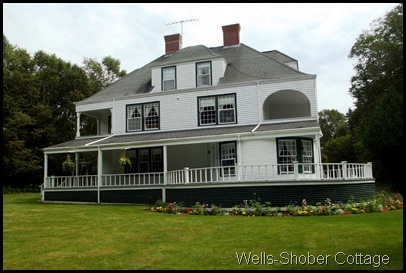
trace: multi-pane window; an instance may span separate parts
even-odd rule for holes
[[[308,140],[301,140],[302,144],[302,162],[304,163],[303,166],[303,172],[312,172],[312,161],[313,157],[312,146],[312,142]]]
[[[294,140],[279,140],[278,143],[279,158],[280,170],[279,168],[280,173],[289,173],[293,172],[293,162],[298,160],[297,159],[296,146],[296,141]]]
[[[197,63],[196,66],[196,79],[197,87],[202,86],[206,86],[211,85],[211,62],[203,62],[201,63]]]
[[[216,98],[214,97],[207,97],[203,98],[199,98],[199,115],[200,123],[201,125],[205,125],[216,124]]]
[[[149,148],[131,149],[127,150],[127,155],[130,159],[133,165],[126,167],[125,172],[128,173],[138,173],[159,172],[163,172],[163,151],[162,147],[152,147],[154,148]]]
[[[162,172],[163,170],[163,161],[162,148],[152,148],[151,151],[151,171],[154,172]]]
[[[141,105],[130,105],[128,106],[127,107],[127,130],[130,131],[137,131],[142,130],[141,124],[142,125],[141,121],[142,117],[142,109]]]
[[[223,167],[222,170],[222,174],[225,176],[235,175],[236,154],[236,143],[234,142],[231,142],[227,143],[221,143],[220,146],[221,166]]]
[[[149,150],[147,149],[139,149],[138,152],[138,161],[137,159],[138,167],[138,172],[141,173],[147,173],[149,170]]]
[[[227,123],[235,123],[235,95],[225,95],[227,96],[222,96],[218,97],[218,104],[219,122],[220,124]]]
[[[150,130],[159,129],[160,125],[159,106],[159,102],[153,102],[155,103],[150,103],[131,105],[127,105],[127,131],[133,131]]]
[[[221,124],[236,123],[236,102],[235,93],[230,95],[225,95],[206,97],[202,97],[198,98],[199,121],[199,125],[210,125]]]
[[[163,68],[162,71],[162,90],[164,91],[168,90],[172,90],[176,89],[176,74],[175,67],[170,67],[166,68]]]
[[[153,103],[149,104],[144,104],[144,125],[145,130],[155,129],[159,129],[159,104],[157,103]]]
[[[299,163],[299,173],[312,173],[314,170],[312,163],[314,162],[314,158],[312,146],[313,144],[312,140],[308,139],[294,138],[288,139],[278,139],[278,154],[279,172],[280,174],[293,173],[294,169],[293,162],[296,161]]]

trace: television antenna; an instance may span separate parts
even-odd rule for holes
[[[200,19],[188,19],[184,20],[181,20],[165,24],[167,25],[170,26],[168,25],[181,24],[181,34],[183,38],[183,23],[195,21],[197,21]]]

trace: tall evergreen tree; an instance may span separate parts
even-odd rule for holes
[[[357,143],[356,146],[361,150],[360,157],[373,162],[377,182],[392,186],[394,190],[403,191],[402,183],[403,175],[400,158],[403,154],[403,2],[387,13],[385,17],[374,20],[370,30],[364,31],[357,39],[348,57],[356,60],[355,70],[357,74],[351,78],[350,94],[356,99],[355,109],[349,116],[349,122]]]

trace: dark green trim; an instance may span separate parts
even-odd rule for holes
[[[77,191],[61,191],[57,190],[59,191],[44,191],[44,201],[52,201],[71,202],[93,202],[97,203],[97,190]]]
[[[106,190],[100,191],[100,203],[128,203],[143,204],[147,204],[151,205],[155,203],[158,199],[162,199],[162,191],[159,187],[159,189],[152,189],[130,190]]]
[[[235,141],[228,141],[226,142],[219,142],[219,150],[218,152],[219,156],[218,161],[219,159],[219,164],[222,168],[222,160],[221,149],[222,145],[233,143],[235,147],[235,162],[237,165],[238,161],[238,157],[237,159],[238,154],[237,147],[237,142]],[[222,173],[220,173],[220,176],[222,176]],[[237,175],[237,173],[233,174],[236,175]]]
[[[344,203],[352,199],[357,202],[375,197],[375,183],[356,183],[344,184],[339,181],[335,184],[300,185],[296,184],[276,185],[269,184],[263,185],[246,185],[241,186],[227,185],[219,187],[188,187],[176,188],[176,186],[166,188],[166,202],[177,202],[189,207],[195,205],[197,201],[203,204],[214,204],[223,208],[230,208],[236,205],[243,204],[243,200],[252,200],[256,198],[260,198],[261,203],[270,202],[272,206],[286,206],[291,203],[300,205],[304,197],[309,205],[315,205],[319,202],[324,203],[328,197],[333,203],[342,202]],[[154,204],[158,199],[162,199],[162,185],[154,189],[118,189],[112,190],[104,189],[100,191],[100,203],[107,203]],[[87,190],[69,191],[50,191],[44,190],[44,201],[65,202],[86,202],[97,203],[97,190],[85,191]]]
[[[286,206],[291,203],[300,205],[304,197],[309,205],[315,205],[319,202],[324,203],[328,197],[335,203],[340,201],[344,203],[348,201],[353,197],[356,202],[363,200],[367,200],[375,196],[375,183],[347,184],[341,184],[337,183],[332,185],[301,185],[265,186],[253,186],[210,188],[191,188],[175,189],[171,188],[166,190],[166,200],[169,202],[183,202],[183,206],[193,206],[197,202],[204,204],[214,204],[226,208],[230,208],[236,205],[242,205],[244,200],[252,200],[256,198],[260,198],[262,205],[266,202],[270,202],[272,206]]]
[[[312,159],[311,163],[314,163],[314,143],[312,138],[300,137],[283,137],[279,138],[276,138],[277,158],[277,163],[280,164],[281,164],[279,154],[279,141],[282,140],[295,140],[296,142],[297,161],[300,163],[303,163],[302,156],[302,144],[301,140],[307,140],[311,142],[312,154]],[[303,173],[303,166],[299,166],[299,173]],[[312,173],[315,173],[315,170],[313,165],[312,168]],[[278,168],[278,175],[279,173],[280,172]]]

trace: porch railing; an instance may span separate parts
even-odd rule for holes
[[[317,180],[358,179],[373,178],[372,171],[372,164],[348,163],[347,162],[337,163],[318,164],[310,163],[307,164],[295,162],[292,164],[262,164],[240,165],[224,167],[194,168],[193,169],[185,168],[181,170],[172,171],[168,172],[168,184],[182,184],[195,183],[218,182],[236,182],[259,181],[275,181],[298,180]]]
[[[350,163],[344,161],[340,163],[307,164],[295,162],[292,164],[263,164],[239,165],[223,167],[191,168],[187,167],[181,170],[170,171],[166,173],[166,184],[180,184],[199,183],[222,182],[278,181],[335,180],[341,180],[373,179],[372,168],[372,164]],[[99,186],[105,187],[126,186],[161,185],[165,184],[165,173],[161,172],[153,173],[112,174],[106,174],[101,176],[100,186],[98,183],[98,175],[66,176],[56,176],[46,177],[45,181],[44,188],[96,187]]]
[[[56,176],[46,177],[45,182],[44,188],[62,188],[69,187],[67,188],[76,187],[92,187],[97,186],[97,175],[82,175],[78,176]]]
[[[114,174],[102,175],[101,186],[120,186],[151,185],[155,185],[164,184],[164,172],[156,172],[154,173],[144,173],[136,174],[138,173],[126,174]]]

